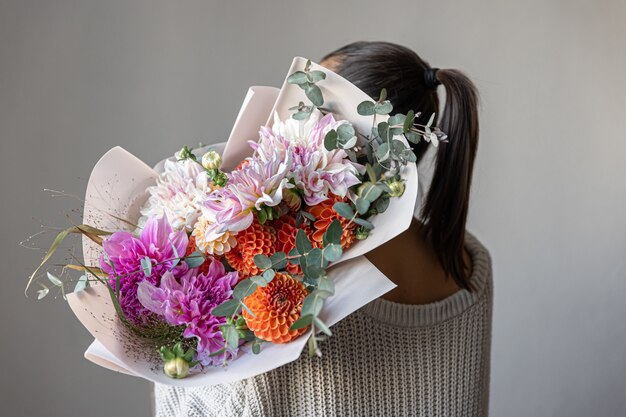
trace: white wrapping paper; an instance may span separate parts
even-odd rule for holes
[[[306,343],[309,333],[292,342],[283,345],[263,344],[261,353],[257,355],[243,353],[225,369],[219,367],[209,368],[181,380],[168,378],[161,369],[137,353],[137,349],[130,349],[125,338],[127,331],[117,318],[107,289],[102,285],[95,285],[82,292],[68,295],[68,303],[79,320],[96,339],[85,354],[86,358],[103,367],[156,382],[179,386],[197,386],[231,382],[251,377],[266,372],[297,359]],[[326,323],[332,325],[376,298],[393,289],[395,285],[369,262],[363,255],[406,230],[411,223],[417,192],[417,170],[413,163],[403,169],[402,175],[406,182],[406,191],[402,197],[392,199],[386,212],[369,220],[376,226],[367,240],[356,242],[327,272],[336,283],[336,294],[327,300],[321,316]],[[139,218],[139,209],[146,199],[145,189],[156,181],[157,172],[120,147],[116,147],[103,156],[94,168],[87,187],[84,222],[108,230],[127,230],[133,228],[117,218],[135,221]],[[232,168],[252,152],[247,141],[256,139],[261,120],[271,120],[274,110],[284,119],[290,116],[289,108],[301,101],[307,101],[301,88],[285,83],[280,90],[269,87],[252,87],[247,95],[223,153],[224,169]],[[338,118],[351,121],[357,130],[367,134],[371,127],[372,119],[357,114],[356,107],[362,101],[370,99],[366,94],[338,75],[313,63],[313,69],[323,69],[328,78],[318,84],[323,91],[325,104]],[[98,265],[101,249],[88,239],[83,239],[84,258],[87,265]],[[288,74],[304,68],[306,59],[295,58]]]

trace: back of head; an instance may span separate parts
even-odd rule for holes
[[[446,97],[442,115],[435,119],[441,130],[447,134],[448,140],[438,145],[433,178],[421,214],[424,223],[423,230],[437,254],[444,270],[462,288],[470,289],[466,269],[463,263],[463,252],[473,166],[478,143],[479,130],[478,115],[478,93],[470,79],[458,70],[431,68],[429,64],[408,48],[388,42],[356,42],[338,49],[325,56],[322,63],[357,86],[371,97],[377,99],[382,88],[386,89],[395,112],[407,114],[410,109],[420,114],[415,123],[426,124],[431,114],[439,112],[439,99],[436,86],[441,85],[445,88]],[[419,163],[430,144],[422,140],[416,145],[412,145]]]

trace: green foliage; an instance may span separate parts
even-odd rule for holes
[[[335,219],[331,222],[323,236],[323,244],[326,248],[330,244],[341,244],[341,237],[343,232],[340,220]]]
[[[251,295],[257,289],[257,284],[253,281],[249,279],[244,279],[237,284],[233,291],[233,298],[237,300],[241,300]]]
[[[264,270],[265,270],[272,267],[273,263],[270,257],[267,256],[262,254],[256,254],[253,259],[255,264],[259,269]]]
[[[341,216],[347,219],[351,219],[355,216],[354,212],[352,208],[349,204],[342,202],[338,202],[333,205],[333,209]]]
[[[231,299],[215,307],[211,312],[211,314],[217,317],[231,317],[236,314],[240,307],[240,300],[236,299]]]
[[[143,272],[146,277],[150,277],[152,273],[152,264],[151,259],[147,256],[146,256],[140,260]]]
[[[88,278],[86,274],[83,274],[78,280],[76,284],[73,292],[76,293],[83,291],[89,284]]]
[[[192,253],[188,256],[184,258],[184,262],[186,263],[189,268],[196,268],[200,266],[205,262],[206,258],[206,256],[203,252],[198,250]]]
[[[362,101],[357,107],[357,111],[359,115],[366,116],[370,116],[375,114],[375,103],[371,101]]]

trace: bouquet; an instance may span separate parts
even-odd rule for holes
[[[376,102],[341,77],[300,57],[295,59],[282,88],[251,87],[227,143],[196,149],[184,148],[153,170],[119,147],[108,152],[95,166],[87,186],[83,222],[60,233],[29,281],[29,286],[66,236],[74,232],[83,236],[83,260],[64,264],[59,275],[47,271],[48,281],[66,297],[72,310],[95,338],[85,357],[107,368],[171,385],[199,385],[229,382],[259,374],[296,359],[307,342],[309,355],[321,355],[319,342],[332,334],[331,325],[395,286],[362,255],[409,228],[417,192],[416,158],[407,142],[429,141],[435,146],[447,137],[433,125],[434,114],[427,125],[415,124],[415,113],[389,115],[393,110],[384,89]],[[39,299],[45,297],[51,288],[40,281]],[[81,275],[74,280],[71,271],[78,271]]]

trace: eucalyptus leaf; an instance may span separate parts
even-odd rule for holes
[[[254,293],[257,288],[257,284],[251,280],[245,279],[240,282],[236,286],[233,291],[233,298],[237,300],[241,300],[249,296]]]
[[[289,258],[289,263],[293,264],[294,265],[298,265],[300,262],[300,256],[298,250],[295,248],[290,251],[288,256]]]
[[[327,246],[323,249],[323,254],[325,259],[329,262],[334,262],[339,260],[342,254],[342,248],[340,244],[334,244],[334,243]]]
[[[307,265],[312,267],[313,266],[322,268],[326,266],[324,263],[322,250],[319,248],[312,248],[314,249],[310,250],[306,256],[307,258]]]
[[[381,102],[385,101],[387,97],[387,92],[386,88],[382,88],[379,96],[379,100],[377,101]]]
[[[366,199],[370,203],[371,203],[378,199],[381,195],[384,189],[381,184],[367,184],[361,194],[362,198]]]
[[[421,135],[413,131],[409,131],[405,133],[405,138],[410,142],[416,144],[421,140]]]
[[[274,253],[270,258],[272,264],[272,268],[277,269],[275,270],[280,270],[284,269],[287,265],[287,256],[284,252],[281,251]]]
[[[151,259],[147,256],[146,256],[140,260],[143,272],[146,277],[150,277],[152,273],[152,264]]]
[[[333,209],[341,216],[347,219],[352,219],[353,215],[354,217],[354,212],[352,208],[348,203],[342,202],[338,202],[333,205]]]
[[[402,125],[405,123],[406,117],[406,116],[400,113],[399,113],[392,116],[388,119],[388,122],[390,126]]]
[[[306,296],[302,304],[301,312],[302,316],[311,315],[315,316],[319,315],[323,307],[324,303],[324,299],[315,291]]]
[[[351,124],[347,123],[343,123],[337,128],[337,132],[339,139],[343,142],[345,142],[355,136],[355,130],[353,126]]]
[[[238,311],[240,304],[239,300],[231,299],[219,305],[212,309],[211,314],[217,317],[231,317]]]
[[[387,142],[383,142],[385,143],[380,144],[378,148],[376,150],[376,157],[378,158],[379,162],[383,162],[388,159],[389,159],[389,146]]]
[[[250,277],[249,279],[257,285],[257,286],[264,287],[270,282],[271,282],[275,275],[275,271],[272,269],[267,269],[263,274]]]
[[[375,103],[371,101],[362,101],[357,107],[357,111],[359,115],[366,116],[370,116],[375,114]]]
[[[379,115],[386,115],[390,113],[393,109],[393,107],[390,101],[386,100],[384,102],[378,103],[375,104],[374,109],[375,113]]]
[[[379,137],[385,141],[388,139],[388,135],[389,125],[387,122],[379,122],[377,126],[377,132]]]
[[[330,244],[341,244],[341,238],[343,231],[341,223],[337,218],[331,222],[323,236],[323,241],[324,247]]]
[[[184,262],[186,263],[189,268],[196,268],[200,266],[205,262],[206,258],[204,253],[200,251],[195,251],[188,256],[184,258]]]
[[[308,252],[312,249],[312,245],[303,229],[299,229],[296,235],[296,247],[298,251],[300,254],[304,254]]]
[[[333,280],[329,278],[324,278],[319,281],[319,282],[317,290],[315,290],[319,292],[321,296],[326,297],[326,298],[331,296],[334,295],[335,291],[335,285]]]
[[[308,119],[310,116],[311,112],[307,110],[300,110],[292,115],[292,118],[299,121]]]
[[[369,209],[370,205],[370,203],[367,199],[362,197],[358,197],[355,203],[356,208],[359,214],[363,215],[366,214]]]
[[[181,259],[177,249],[173,242],[170,242],[171,247],[173,251],[175,258],[172,262],[172,267],[171,265],[170,271],[172,271],[179,263]]]
[[[319,317],[314,317],[313,321],[316,327],[328,336],[332,336],[332,333],[330,329]]]
[[[76,284],[73,293],[78,293],[82,291],[87,287],[89,282],[87,276],[88,275],[82,275],[78,280]]]
[[[309,220],[309,221],[314,222],[317,220],[315,216],[312,214],[308,212],[304,211],[300,211],[300,212],[303,216],[304,217]]]
[[[369,164],[366,164],[366,171],[371,182],[376,182],[377,180],[377,176],[375,171],[371,164],[367,163]]]
[[[337,148],[337,141],[338,135],[336,130],[332,130],[328,131],[324,138],[324,146],[326,150],[331,151]]]
[[[234,350],[238,348],[239,339],[237,331],[234,325],[230,324],[227,324],[220,326],[221,332],[222,330],[222,335],[226,343],[226,345],[229,349]]]
[[[436,113],[432,113],[426,125],[427,127],[431,127],[433,122],[434,122],[435,114]]]
[[[382,197],[384,198],[377,199],[374,207],[378,214],[380,214],[386,211],[389,205],[390,199],[389,197]]]
[[[326,274],[325,268],[321,266],[317,263],[311,265],[308,258],[305,264],[302,268],[306,277],[311,280],[316,281],[325,276]]]
[[[305,93],[307,97],[315,106],[319,107],[323,105],[324,101],[322,93],[319,87],[318,86],[313,84],[308,84],[305,89]]]
[[[311,324],[313,320],[313,316],[309,315],[303,315],[296,321],[290,326],[290,330],[298,330],[307,327]]]
[[[272,268],[273,263],[270,257],[267,256],[263,254],[256,254],[253,259],[255,264],[259,269],[264,270],[271,268]]]
[[[408,114],[406,116],[403,127],[403,131],[404,133],[409,132],[410,128],[413,126],[415,118],[415,114],[413,110],[409,110]]]
[[[298,85],[303,84],[309,82],[308,78],[306,73],[302,71],[296,71],[296,72],[292,74],[287,78],[287,82],[291,84],[295,84]]]
[[[312,83],[315,83],[323,80],[326,78],[326,74],[322,71],[316,70],[307,73],[308,75],[308,81]]]
[[[256,318],[256,315],[242,300],[241,304],[242,308],[246,310],[253,318]]]
[[[354,219],[354,223],[355,223],[367,229],[367,230],[371,230],[374,229],[374,225],[368,221],[362,218],[356,218]]]
[[[342,147],[344,149],[350,149],[354,147],[356,145],[357,141],[357,137],[355,136],[353,136],[353,137],[343,144]]]

